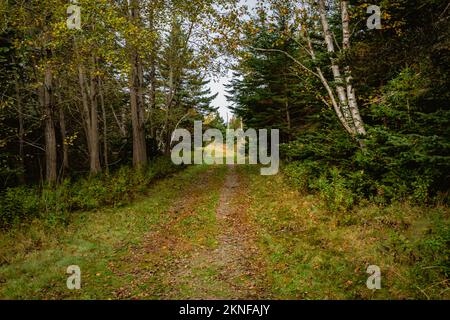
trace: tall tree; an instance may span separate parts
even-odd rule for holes
[[[57,182],[57,149],[56,136],[54,122],[54,108],[53,85],[53,77],[51,67],[47,61],[44,66],[44,74],[43,76],[44,80],[39,90],[39,95],[40,105],[43,113],[45,129],[44,131],[45,141],[45,147],[46,179],[48,183],[53,184]]]
[[[129,55],[131,71],[129,76],[130,98],[131,112],[133,143],[133,165],[136,167],[143,167],[147,165],[147,151],[145,135],[144,101],[143,94],[144,87],[143,78],[143,68],[141,58],[134,43],[133,45],[129,40],[128,44],[130,52]],[[129,18],[132,25],[138,28],[141,24],[140,7],[138,0],[129,0]]]

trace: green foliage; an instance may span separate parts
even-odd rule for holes
[[[216,108],[211,105],[216,96],[208,87],[212,69],[221,65],[211,59],[217,55],[211,29],[217,29],[215,15],[222,11],[216,5],[223,6],[226,1],[220,3],[203,0],[186,3],[182,1],[131,1],[80,0],[76,3],[81,9],[81,29],[69,29],[66,23],[69,1],[52,0],[26,2],[0,1],[0,28],[0,85],[2,92],[0,99],[0,186],[12,187],[27,183],[40,183],[45,177],[46,166],[50,161],[45,160],[45,149],[57,149],[57,163],[50,165],[64,177],[80,178],[89,168],[93,174],[99,171],[98,164],[90,166],[90,152],[98,153],[102,170],[117,168],[131,163],[133,149],[131,101],[134,73],[139,79],[138,101],[146,137],[147,155],[152,158],[169,153],[171,134],[175,128],[190,128],[194,120],[202,120],[215,113]],[[53,127],[50,132],[55,134],[55,145],[47,146],[45,131],[47,117],[39,97],[45,72],[51,73],[50,95]],[[96,207],[96,201],[81,198],[79,206]],[[97,148],[90,148],[90,139],[98,135],[99,139],[94,138]],[[91,126],[87,121],[98,116],[99,121]],[[84,107],[87,102],[92,108],[90,116]],[[89,192],[106,192],[100,188]],[[69,161],[62,163],[63,154]],[[136,17],[131,12],[131,8],[136,9]]]
[[[330,110],[321,114],[322,122],[329,123],[329,127],[316,130],[309,130],[298,136],[296,141],[283,145],[281,149],[283,156],[289,161],[296,161],[294,165],[288,165],[287,175],[291,177],[303,191],[306,185],[308,190],[321,192],[325,201],[331,209],[346,208],[362,199],[368,199],[381,204],[405,200],[420,204],[434,203],[438,196],[447,201],[448,183],[450,168],[449,111],[441,109],[429,109],[425,104],[429,96],[429,84],[428,79],[407,67],[382,89],[382,95],[369,111],[368,134],[365,140],[366,149],[360,150],[354,143],[334,122]],[[341,192],[348,197],[348,203],[342,203]],[[339,168],[339,174],[334,171],[333,167]],[[309,168],[306,172],[303,167]]]
[[[309,190],[309,179],[311,175],[309,169],[306,165],[301,162],[294,161],[296,162],[287,163],[284,167],[284,172],[293,186],[297,187],[300,191],[304,192]]]
[[[285,173],[291,182],[301,191],[319,192],[329,210],[346,210],[364,199],[382,205],[404,200],[426,205],[448,201],[448,184],[450,168],[450,149],[449,70],[448,65],[449,47],[448,19],[442,18],[448,4],[444,1],[424,1],[420,9],[404,0],[399,2],[381,1],[383,26],[381,30],[369,30],[358,22],[367,20],[367,2],[355,1],[351,7],[352,48],[338,51],[333,57],[342,69],[348,66],[351,71],[358,104],[367,134],[364,138],[364,148],[360,148],[356,139],[352,139],[340,125],[324,87],[307,69],[314,71],[320,66],[325,78],[332,79],[329,69],[330,54],[323,50],[321,30],[313,26],[307,15],[292,16],[291,6],[284,1],[273,1],[265,8],[260,8],[252,19],[246,34],[246,46],[241,53],[241,59],[230,87],[236,114],[244,119],[244,123],[249,127],[280,128],[282,135],[281,151],[285,161]],[[338,45],[342,40],[342,16],[337,2],[328,2],[330,28]],[[286,108],[291,113],[292,127],[287,131]],[[312,59],[308,48],[315,51],[316,59]],[[338,83],[330,82],[331,89]],[[318,103],[325,107],[320,111]]]
[[[229,86],[230,100],[234,102],[232,109],[237,116],[243,119],[245,126],[252,128],[276,128],[280,130],[282,141],[289,141],[297,132],[302,125],[309,125],[314,122],[313,114],[318,109],[317,104],[316,93],[311,89],[317,86],[317,79],[312,79],[298,72],[297,67],[294,61],[286,57],[286,53],[296,57],[299,53],[299,44],[291,38],[286,36],[286,31],[290,29],[289,21],[293,16],[292,4],[285,2],[281,7],[275,8],[273,20],[268,21],[263,17],[254,17],[254,24],[246,34],[246,38],[251,47],[246,49],[241,53],[242,57]]]
[[[394,203],[384,206],[367,203],[356,207],[351,212],[331,214],[328,207],[323,206],[323,195],[299,195],[292,186],[286,184],[286,175],[268,179],[248,169],[252,173],[250,187],[252,199],[248,213],[259,227],[259,243],[268,268],[269,286],[273,291],[274,297],[284,299],[448,299],[449,249],[450,226],[448,220],[448,207],[415,206],[407,203]],[[366,288],[367,275],[366,270],[370,264],[379,265],[382,271],[382,290],[371,291]],[[331,187],[333,177],[330,173],[323,181],[330,195],[335,195],[339,187]],[[345,181],[338,177],[343,173],[331,168],[334,173],[334,182],[339,186],[344,187]],[[297,167],[303,173],[302,162],[290,164],[284,166],[285,173]],[[342,199],[331,196],[330,199]]]
[[[0,222],[2,226],[7,226],[18,222],[27,218],[35,217],[38,213],[40,208],[40,198],[37,190],[25,187],[10,188],[4,191],[0,200]]]
[[[328,170],[322,170],[318,177],[313,173],[318,172],[317,162],[309,161],[302,162],[294,161],[284,166],[284,173],[292,185],[302,192],[318,192],[322,199],[327,209],[334,212],[340,211],[344,212],[350,209],[354,202],[354,194],[347,186],[349,180],[341,174],[338,168],[334,167]]]
[[[336,168],[330,169],[328,174],[322,174],[316,181],[313,187],[317,189],[328,209],[335,212],[345,212],[353,206],[354,200],[352,192],[346,187],[347,180],[341,175],[340,171]]]
[[[120,206],[128,203],[138,194],[142,194],[155,179],[164,178],[179,169],[166,159],[161,158],[156,160],[145,170],[136,171],[128,167],[123,167],[112,174],[105,174],[92,178],[85,178],[72,183],[68,178],[55,188],[46,186],[39,190],[34,187],[24,187],[8,188],[0,196],[0,228],[8,228],[21,222],[36,218],[43,218],[51,225],[55,225],[68,222],[70,212],[78,210],[91,210],[106,206]]]

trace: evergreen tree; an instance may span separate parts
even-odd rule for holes
[[[285,36],[293,31],[293,27],[289,22],[293,16],[292,8],[284,6],[273,13],[274,17],[273,21],[268,24],[265,11],[261,11],[255,21],[255,27],[247,32],[249,46],[241,53],[242,57],[229,86],[228,97],[235,105],[232,109],[240,117],[244,120],[245,125],[254,128],[275,128],[280,129],[283,141],[290,141],[302,127],[315,124],[312,118],[319,108],[316,96],[312,94],[313,81],[307,77],[301,79],[298,68],[292,60],[286,58],[286,53],[296,57],[299,53],[298,44],[291,38]],[[261,51],[253,48],[261,48],[274,49],[280,51]]]

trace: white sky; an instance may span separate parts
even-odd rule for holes
[[[219,107],[220,114],[225,121],[227,121],[227,114],[230,119],[231,117],[231,112],[228,108],[232,102],[228,102],[225,96],[226,92],[225,84],[228,84],[232,76],[232,72],[230,71],[227,76],[223,76],[218,79],[212,79],[209,85],[212,94],[219,93],[215,100],[212,101],[212,105],[215,107]]]
[[[218,95],[212,103],[213,107],[219,107],[219,111],[222,117],[226,121],[228,116],[231,120],[231,112],[228,108],[231,103],[227,101],[225,96],[226,92],[225,84],[228,84],[231,79],[232,75],[231,69],[226,76],[223,76],[218,79],[214,80],[214,79],[210,82],[209,86],[212,94],[218,93]],[[241,0],[241,4],[246,4],[250,8],[254,8],[258,0]]]

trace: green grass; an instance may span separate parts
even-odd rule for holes
[[[113,266],[120,263],[129,256],[130,249],[141,244],[146,233],[157,229],[169,219],[165,213],[176,200],[183,195],[187,188],[193,184],[199,175],[208,170],[208,166],[193,166],[173,177],[158,182],[148,190],[148,196],[142,196],[131,205],[124,207],[104,209],[92,212],[74,213],[68,226],[57,226],[52,228],[37,218],[28,226],[14,229],[0,235],[0,254],[2,263],[0,267],[0,299],[106,299],[114,297],[114,291],[127,285],[131,279],[131,275],[117,275],[112,272]],[[82,273],[82,289],[71,291],[66,288],[66,268],[70,265],[79,265]],[[210,220],[211,202],[205,207],[199,206],[199,212],[205,212],[205,216],[197,217],[204,223]],[[191,233],[184,233],[187,237],[200,239],[193,230],[189,229]],[[211,201],[217,200],[217,194],[210,194]]]
[[[44,219],[33,219],[31,223],[0,234],[0,299],[181,299],[196,296],[229,298],[235,292],[230,285],[220,280],[221,268],[205,258],[217,247],[221,225],[216,219],[216,211],[227,170],[227,166],[192,166],[184,171],[155,183],[130,205],[87,212],[71,213],[67,224],[50,226]],[[237,170],[242,182],[248,189],[234,199],[253,229],[263,263],[260,272],[264,279],[266,298],[285,299],[449,299],[449,210],[445,207],[419,207],[400,202],[386,207],[363,203],[351,210],[341,211],[330,210],[319,195],[299,193],[282,174],[275,176],[260,176],[258,166],[239,166]],[[73,291],[66,288],[66,268],[70,265],[77,265],[81,267],[82,289]],[[381,268],[382,289],[373,291],[366,288],[366,270],[369,265],[377,265]]]
[[[240,167],[241,171],[251,177],[249,193],[252,197],[249,213],[258,226],[260,251],[264,253],[267,264],[271,290],[274,298],[281,299],[449,299],[450,295],[448,278],[449,270],[449,210],[445,207],[436,207],[432,208],[412,206],[406,203],[399,203],[384,207],[366,203],[348,212],[333,212],[328,210],[319,196],[302,194],[292,187],[282,175],[271,177],[260,176],[256,168]],[[378,265],[381,269],[382,289],[374,291],[367,289],[366,282],[369,275],[366,271],[369,265]]]

